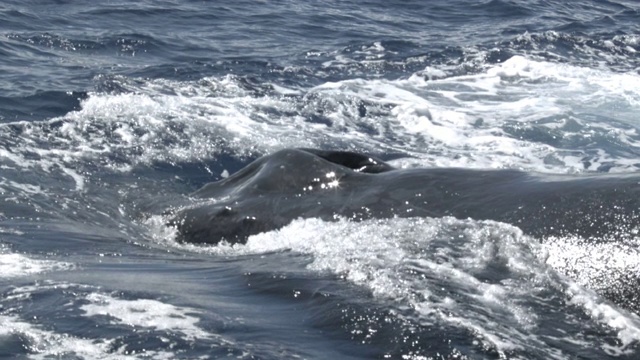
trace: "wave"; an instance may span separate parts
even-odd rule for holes
[[[74,269],[75,265],[71,263],[51,260],[34,259],[30,257],[21,254],[10,252],[4,244],[0,244],[0,279],[7,279],[54,271],[64,271]],[[0,239],[2,239],[2,235],[6,233],[7,230],[0,228]]]
[[[51,357],[70,356],[86,358],[120,359],[124,357],[135,359],[182,357],[185,350],[223,354],[235,353],[240,354],[248,348],[228,340],[201,327],[198,309],[176,306],[156,300],[140,298],[129,299],[106,293],[93,286],[63,282],[45,281],[36,285],[16,287],[5,295],[0,303],[6,308],[0,316],[3,326],[0,332],[0,341],[4,353],[38,359]],[[42,298],[54,298],[61,303],[55,311],[49,311],[43,320],[31,321],[39,317]],[[36,306],[26,306],[23,301],[28,298]],[[37,314],[29,318],[27,314]]]
[[[604,257],[591,256],[587,261],[582,253],[593,244],[574,245],[576,251],[557,253],[560,238],[554,243],[542,243],[523,235],[518,228],[490,221],[424,218],[420,219],[394,219],[353,222],[344,219],[329,223],[316,219],[298,220],[280,230],[252,236],[246,244],[222,245],[207,247],[172,243],[172,236],[156,224],[157,240],[170,246],[194,252],[241,258],[254,255],[262,259],[256,269],[248,266],[254,288],[261,288],[261,274],[279,273],[292,284],[283,283],[281,291],[285,293],[298,286],[294,279],[309,277],[303,271],[309,271],[323,277],[327,274],[367,290],[376,300],[379,307],[390,307],[390,313],[384,315],[401,322],[399,333],[413,329],[404,342],[410,345],[400,348],[405,354],[422,352],[421,345],[438,343],[434,329],[445,329],[448,334],[457,333],[456,347],[467,342],[469,347],[511,358],[564,358],[568,355],[556,349],[569,348],[578,343],[601,354],[593,356],[633,354],[640,342],[640,318],[611,304],[561,273],[574,260],[583,262],[582,267],[573,267],[574,275],[582,282],[587,278],[594,280],[614,277],[620,275],[606,266],[617,252],[597,252]],[[364,333],[361,340],[392,344],[391,339]],[[381,333],[387,333],[379,320],[366,323]],[[333,296],[342,296],[349,298],[347,290],[334,290]],[[626,271],[639,266],[636,256],[629,265]],[[345,321],[338,318],[325,320],[333,324]],[[350,323],[349,328],[358,328],[357,323]],[[306,270],[297,269],[301,261]]]
[[[98,80],[111,92],[89,94],[80,104],[80,109],[50,120],[38,122],[7,122],[0,124],[1,144],[22,167],[47,160],[66,168],[91,159],[105,166],[124,170],[138,164],[205,161],[225,152],[249,157],[287,147],[341,148],[380,154],[405,154],[404,165],[477,167],[482,168],[506,167],[548,172],[633,171],[637,169],[640,136],[635,125],[635,116],[640,106],[639,75],[631,73],[622,73],[529,59],[515,56],[476,75],[450,75],[448,67],[427,67],[405,79],[385,80],[356,79],[325,83],[311,88],[287,88],[276,83],[261,82],[240,76],[209,77],[195,81],[149,80],[121,77],[105,77]]]

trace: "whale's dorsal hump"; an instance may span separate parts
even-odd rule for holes
[[[358,153],[347,151],[330,151],[305,148],[301,150],[311,153],[328,161],[351,169],[363,173],[381,173],[395,169],[392,166],[381,160],[374,157]]]

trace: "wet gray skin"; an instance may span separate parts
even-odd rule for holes
[[[329,221],[342,216],[357,221],[373,218],[410,217],[437,217],[450,216],[480,220],[495,220],[518,226],[524,233],[541,238],[556,235],[576,235],[588,238],[605,238],[625,236],[639,226],[640,174],[604,174],[556,175],[529,173],[513,170],[475,170],[451,168],[396,169],[382,161],[365,155],[349,152],[302,149],[285,149],[260,158],[226,179],[208,184],[191,195],[198,200],[192,205],[176,211],[171,222],[179,231],[179,242],[215,244],[223,240],[233,243],[246,241],[250,235],[283,227],[298,218],[318,218]]]

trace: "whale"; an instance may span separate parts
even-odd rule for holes
[[[227,178],[206,184],[189,196],[193,203],[171,210],[168,223],[177,229],[178,242],[201,244],[244,243],[252,235],[281,228],[299,218],[317,218],[328,221],[344,218],[356,221],[378,218],[407,217],[453,217],[461,219],[490,220],[508,223],[521,229],[525,234],[538,238],[557,236],[577,236],[585,238],[610,239],[638,232],[640,221],[640,173],[612,174],[548,174],[506,169],[424,168],[396,168],[376,157],[354,152],[297,148],[280,150],[259,158]]]

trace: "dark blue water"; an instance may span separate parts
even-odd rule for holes
[[[189,201],[189,192],[236,171],[258,157],[289,146],[365,151],[401,167],[513,168],[542,173],[640,172],[640,4],[636,1],[451,1],[260,1],[108,1],[3,1],[0,13],[0,358],[97,358],[406,359],[636,359],[640,353],[640,302],[619,289],[636,289],[640,265],[638,224],[610,239],[587,240],[575,237],[532,239],[511,225],[470,219],[426,218],[325,222],[316,219],[298,220],[283,229],[253,236],[246,245],[193,246],[178,243],[164,215],[169,208]]]

